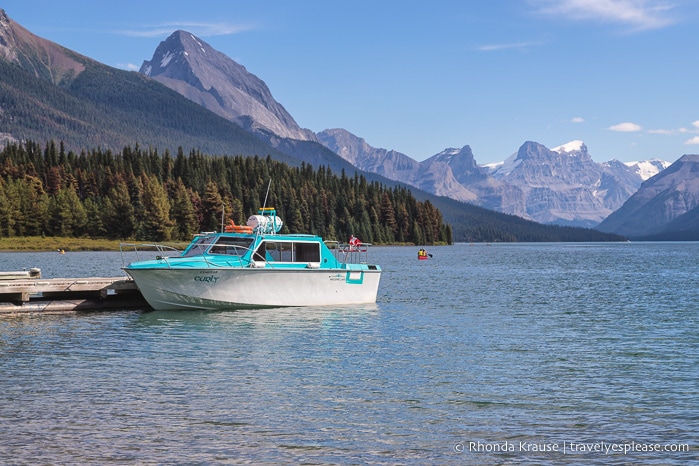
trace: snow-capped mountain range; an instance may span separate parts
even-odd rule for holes
[[[624,162],[624,164],[637,173],[641,180],[644,181],[654,176],[671,164],[660,159],[655,158],[646,161]],[[485,168],[489,170],[491,174],[497,173],[504,175],[514,170],[521,161],[517,159],[517,152],[504,161],[481,165]],[[561,154],[569,153],[574,154],[583,150],[584,142],[580,140],[574,140],[551,149],[552,152],[557,152]],[[604,162],[604,164],[610,165],[610,162]]]
[[[294,149],[298,157],[298,144],[319,142],[357,168],[414,186],[428,192],[544,223],[594,227],[625,202],[639,187],[643,181],[663,169],[668,163],[658,160],[627,164],[616,161],[597,163],[593,162],[583,141],[572,141],[551,149],[534,142],[525,142],[516,153],[500,164],[478,165],[470,147],[447,149],[421,162],[399,152],[373,147],[361,138],[342,129],[328,129],[314,135],[310,130],[300,128],[291,115],[275,100],[264,82],[231,59],[187,31],[176,31],[158,46],[151,60],[144,61],[140,72],[159,81],[190,99],[231,120],[269,142],[281,151]]]
[[[340,129],[332,129],[317,134],[321,142],[363,170],[373,171],[431,192],[474,204],[497,211],[516,215],[543,223],[593,227],[622,205],[639,187],[643,181],[663,170],[669,163],[657,160],[625,164],[614,160],[603,163],[593,162],[584,143],[578,140],[549,149],[535,142],[525,142],[518,151],[504,161],[494,164],[478,165],[469,146],[447,149],[420,163],[405,155],[382,149],[374,149],[363,140]],[[399,160],[403,170],[398,170],[390,162]]]

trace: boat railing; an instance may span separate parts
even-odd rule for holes
[[[226,257],[225,261],[218,260],[214,261],[210,260],[209,256],[203,255],[201,257],[206,267],[213,268],[239,267],[242,267],[249,264],[249,260],[243,260],[243,258],[239,256],[234,256]]]
[[[368,264],[368,253],[369,247],[373,245],[370,243],[359,243],[357,244],[341,243],[337,241],[325,241],[326,244],[333,253],[338,262],[350,264]]]
[[[166,259],[172,257],[179,256],[183,251],[173,246],[160,244],[138,243],[120,243],[119,247],[122,260],[122,266],[124,267],[131,262],[154,259]],[[155,252],[155,257],[150,256]]]
[[[119,243],[122,260],[122,266],[125,267],[132,262],[138,262],[144,260],[162,260],[167,267],[171,267],[169,259],[182,257],[182,253],[187,244],[181,244],[185,247],[181,249],[171,246],[159,244],[137,243]],[[249,265],[250,259],[242,259],[250,249],[239,245],[227,245],[225,248],[221,246],[221,252],[225,249],[231,249],[236,251],[236,254],[230,254],[214,252],[210,250],[206,253],[196,254],[200,259],[203,266],[213,268],[232,267],[240,267]],[[203,250],[204,251],[212,245],[206,244]],[[241,249],[244,253],[238,253]],[[216,260],[212,260],[215,256]]]

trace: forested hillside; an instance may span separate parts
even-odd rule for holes
[[[291,165],[299,165],[300,161],[271,147],[233,123],[216,115],[160,84],[135,73],[116,69],[85,59],[86,70],[71,80],[67,86],[56,86],[52,82],[36,77],[17,66],[0,58],[0,131],[19,140],[47,141],[52,139],[64,141],[67,149],[78,151],[86,147],[99,147],[114,150],[136,143],[175,151],[179,145],[197,148],[206,153],[215,155],[222,154],[272,156]]]
[[[273,206],[284,221],[284,231],[295,233],[315,233],[327,239],[346,240],[352,233],[365,241],[378,244],[397,243],[433,244],[452,242],[451,227],[443,222],[441,213],[428,201],[417,201],[408,189],[403,187],[390,188],[357,175],[335,174],[325,167],[315,169],[311,166],[292,167],[267,157],[213,157],[194,150],[185,155],[181,147],[176,155],[151,149],[125,147],[120,154],[96,149],[77,154],[51,142],[44,145],[29,142],[9,145],[0,153],[0,237],[44,235],[53,236],[100,237],[149,241],[188,240],[199,231],[221,230],[222,213],[241,224],[263,204],[271,180],[267,206]]]

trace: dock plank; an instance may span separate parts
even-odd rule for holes
[[[86,278],[21,279],[13,280],[4,280],[0,282],[0,315],[7,315],[31,313],[43,313],[72,312],[84,310],[113,309],[132,307],[149,308],[133,280],[127,277],[90,277]]]
[[[74,278],[34,279],[25,279],[0,282],[0,295],[23,292],[36,293],[50,292],[91,291],[97,291],[107,288],[123,290],[137,290],[135,283],[127,277],[92,277],[88,278]]]

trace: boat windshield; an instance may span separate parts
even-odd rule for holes
[[[210,254],[229,255],[243,257],[249,250],[253,240],[250,238],[241,238],[220,236],[210,250]]]
[[[192,242],[185,250],[182,255],[182,257],[188,257],[200,255],[204,254],[209,246],[216,238],[212,236],[197,236]]]

